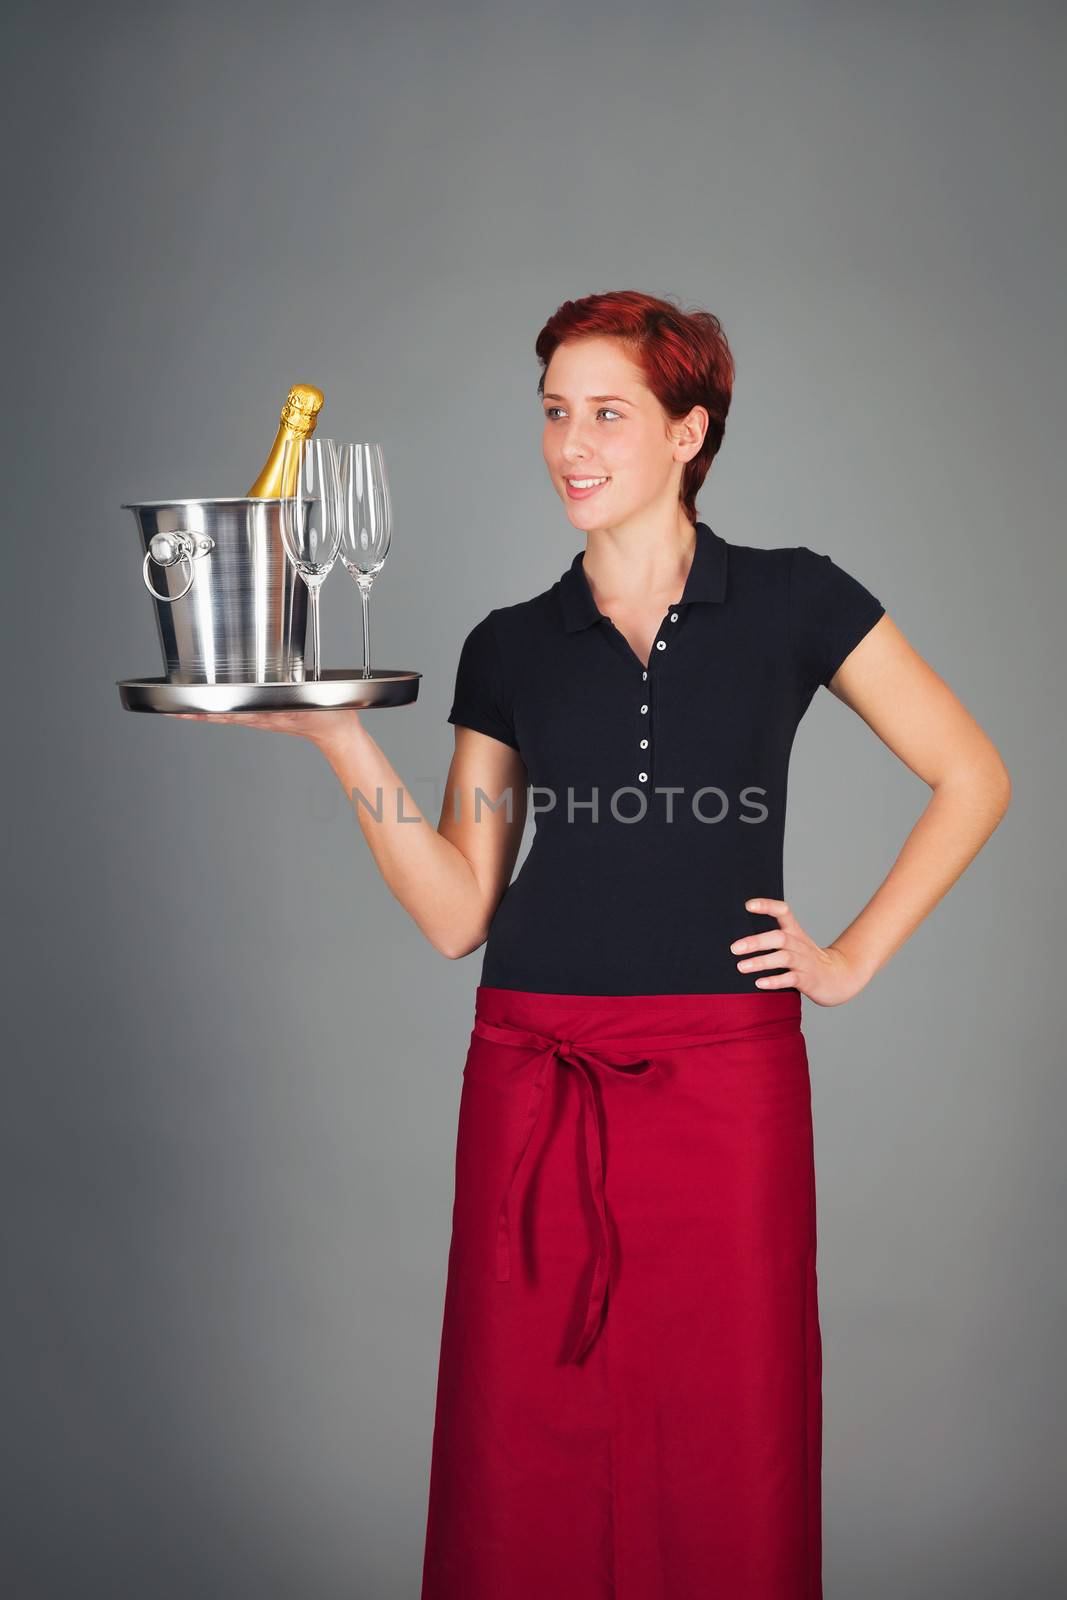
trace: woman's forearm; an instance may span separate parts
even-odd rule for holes
[[[317,745],[333,769],[356,815],[362,832],[389,889],[438,951],[451,958],[465,954],[481,942],[486,914],[485,899],[468,859],[424,817],[399,774],[355,714]]]
[[[963,873],[1002,819],[1010,803],[1011,780],[999,756],[992,753],[988,759],[952,774],[934,788],[926,807],[904,842],[893,867],[861,913],[831,945],[864,971],[867,981],[889,960]]]

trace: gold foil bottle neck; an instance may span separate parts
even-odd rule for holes
[[[298,436],[306,437],[314,431],[319,413],[324,401],[324,393],[313,385],[297,384],[290,389],[280,417],[281,424]]]
[[[280,422],[273,445],[260,473],[249,490],[247,498],[273,498],[290,496],[294,493],[297,464],[297,452],[291,452],[287,473],[284,472],[284,448],[287,441],[306,439],[314,432],[320,410],[324,402],[323,392],[313,385],[297,384],[290,388],[280,416]]]

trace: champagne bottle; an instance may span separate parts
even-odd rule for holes
[[[314,431],[324,398],[322,391],[312,385],[296,384],[290,390],[281,412],[279,428],[269,454],[260,473],[248,491],[248,498],[273,498],[293,495],[295,488],[296,459],[291,458],[287,481],[283,482],[283,454],[286,441],[308,438]]]

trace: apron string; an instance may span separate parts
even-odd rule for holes
[[[551,1066],[557,1061],[576,1071],[582,1100],[582,1115],[588,1180],[597,1218],[596,1256],[583,1324],[565,1360],[577,1363],[595,1340],[609,1284],[610,1268],[610,1237],[605,1196],[604,1155],[594,1088],[596,1070],[607,1069],[633,1079],[645,1080],[656,1074],[655,1052],[722,1043],[727,1040],[794,1031],[798,1024],[794,1016],[762,1021],[708,1035],[654,1035],[637,1039],[609,1039],[587,1042],[552,1036],[507,1024],[494,1024],[477,1015],[472,1033],[488,1041],[540,1052],[543,1058],[534,1077],[518,1148],[497,1219],[497,1281],[510,1280],[511,1193],[539,1118]],[[613,1055],[634,1053],[638,1058],[621,1063],[608,1060],[591,1047],[593,1043]]]

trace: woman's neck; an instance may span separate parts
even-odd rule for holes
[[[683,514],[676,527],[668,531],[653,533],[646,528],[631,526],[590,530],[582,562],[583,571],[599,609],[635,613],[651,605],[663,608],[681,596],[696,549],[696,529]]]

